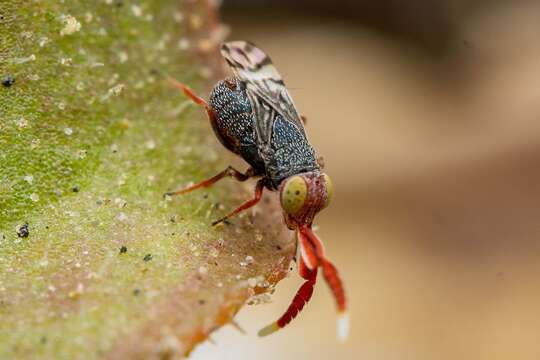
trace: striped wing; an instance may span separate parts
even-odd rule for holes
[[[285,119],[296,125],[301,132],[305,134],[303,124],[291,97],[286,88],[282,78],[274,66],[268,55],[254,45],[244,41],[225,42],[221,48],[221,53],[231,68],[235,76],[245,83],[248,95],[256,117],[259,141],[263,144],[269,144],[272,136],[272,127],[276,114],[280,114]]]

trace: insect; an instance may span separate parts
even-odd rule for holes
[[[250,166],[244,174],[230,166],[213,177],[183,189],[165,194],[170,196],[179,195],[201,188],[208,188],[223,178],[230,177],[242,182],[252,178],[258,178],[253,197],[224,217],[214,222],[215,225],[257,204],[260,200],[264,189],[278,192],[285,222],[289,229],[296,232],[298,247],[298,267],[300,276],[305,279],[285,313],[275,322],[259,330],[259,336],[266,336],[287,325],[301,311],[312,295],[319,267],[334,296],[338,311],[338,336],[344,340],[348,332],[348,318],[346,312],[346,297],[338,272],[332,263],[326,258],[322,243],[312,229],[312,224],[316,214],[329,205],[333,195],[333,187],[329,176],[323,172],[304,130],[303,122],[285,86],[283,79],[274,66],[268,55],[251,43],[243,41],[225,42],[221,47],[221,53],[233,72],[233,76],[218,82],[213,89],[207,102],[197,95],[187,86],[173,79],[169,79],[172,84],[181,90],[196,103],[204,107],[216,136],[225,147],[245,160]]]

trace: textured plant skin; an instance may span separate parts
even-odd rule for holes
[[[9,86],[0,85],[0,326],[0,358],[45,358],[64,359],[87,358],[168,358],[187,353],[213,330],[229,321],[248,297],[272,287],[287,271],[293,250],[277,210],[271,201],[226,225],[214,228],[208,224],[251,194],[250,190],[227,179],[210,191],[202,191],[174,199],[163,199],[163,192],[209,176],[224,168],[231,159],[209,131],[210,127],[202,114],[152,70],[156,68],[196,87],[206,85],[202,76],[209,71],[185,44],[195,45],[194,31],[204,27],[206,6],[185,8],[179,1],[5,1],[0,2],[0,78],[12,77],[16,80]],[[20,229],[27,223],[28,237]],[[250,255],[255,261],[243,261]]]

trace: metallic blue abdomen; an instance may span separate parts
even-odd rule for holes
[[[259,154],[257,145],[254,120],[250,103],[245,90],[244,84],[233,78],[229,78],[219,82],[212,91],[210,96],[209,103],[216,113],[217,119],[213,125],[214,131],[224,146],[233,152],[239,155],[251,165],[258,174],[265,175],[265,169],[264,162]]]

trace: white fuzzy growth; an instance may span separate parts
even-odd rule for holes
[[[62,19],[64,23],[64,27],[60,32],[60,36],[70,35],[74,33],[79,31],[81,29],[81,25],[79,21],[74,17],[73,16],[68,14],[69,15],[64,15],[63,14]]]
[[[342,342],[346,341],[348,337],[349,333],[350,325],[349,317],[348,313],[341,313],[343,314],[339,314],[337,321],[337,333],[338,339]]]

